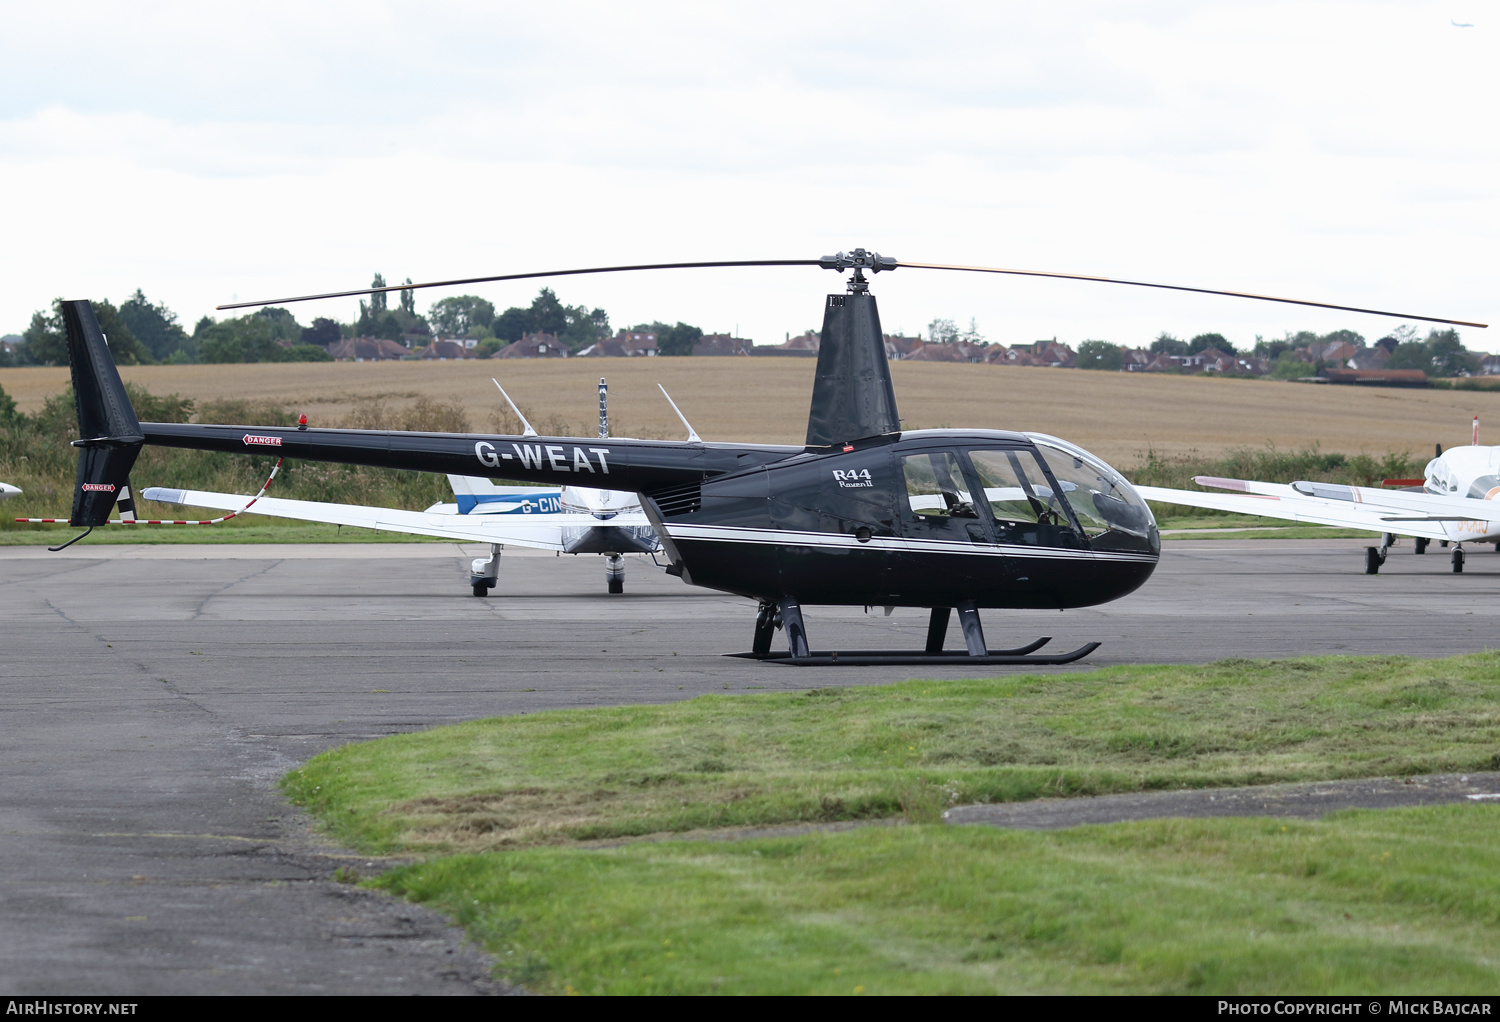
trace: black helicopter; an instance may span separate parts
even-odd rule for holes
[[[1035,654],[1050,637],[1013,649],[988,649],[978,614],[981,609],[1066,609],[1101,604],[1129,594],[1150,578],[1160,555],[1160,538],[1150,510],[1125,479],[1100,459],[1065,441],[1040,434],[989,430],[901,430],[876,303],[865,274],[906,267],[1016,274],[1121,283],[1346,309],[1321,303],[1069,274],[910,263],[857,249],[820,259],[661,264],[507,275],[400,287],[427,287],[611,271],[721,266],[808,265],[850,273],[845,293],[827,295],[806,440],[803,446],[563,437],[469,435],[233,425],[139,423],[88,301],[63,302],[80,431],[77,483],[70,524],[90,528],[106,523],[116,502],[129,498],[129,474],[143,444],[285,457],[637,492],[670,561],[667,571],[685,582],[754,599],[759,603],[751,652],[733,655],[797,665],[901,663],[1058,664],[1088,656],[1097,642],[1059,655]],[[801,608],[809,604],[932,608],[925,649],[822,651],[810,647]],[[966,649],[944,649],[953,609],[958,611]],[[232,308],[371,293],[382,288],[222,306]],[[787,650],[771,651],[776,629],[785,630]]]

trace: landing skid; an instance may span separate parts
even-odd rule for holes
[[[1092,641],[1068,653],[1030,655],[1052,640],[1050,636],[1040,638],[1026,645],[1009,649],[989,649],[985,642],[977,607],[973,601],[961,601],[956,608],[934,607],[931,611],[926,646],[923,650],[850,650],[846,651],[810,650],[800,605],[796,599],[788,597],[775,602],[762,602],[757,617],[752,651],[724,655],[794,666],[961,665],[1054,665],[1071,663],[1089,655],[1101,644]],[[944,644],[952,609],[957,609],[966,644],[965,650],[946,650]],[[774,652],[770,649],[773,633],[778,628],[784,629],[788,640],[788,650]]]
[[[1050,641],[1051,637],[1042,637],[1026,645],[1012,649],[989,650],[983,655],[972,655],[964,650],[945,650],[935,653],[924,650],[886,650],[810,651],[806,656],[793,656],[790,651],[773,651],[764,653],[746,652],[724,655],[792,666],[890,666],[913,665],[975,666],[992,665],[1058,665],[1074,662],[1087,656],[1100,646],[1100,642],[1090,642],[1068,653],[1056,654],[1028,655]]]

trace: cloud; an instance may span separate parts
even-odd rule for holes
[[[1453,31],[1436,4],[1101,3],[1021,9],[1003,5],[812,7],[788,4],[269,4],[246,9],[201,5],[35,5],[15,11],[0,42],[0,189],[23,198],[0,209],[8,290],[0,294],[0,326],[9,331],[58,293],[121,296],[139,285],[192,321],[220,300],[360,285],[376,270],[420,279],[640,259],[811,256],[865,244],[911,259],[1017,265],[1148,278],[1479,317],[1492,287],[1500,155],[1486,126],[1500,68],[1487,34]],[[1328,314],[1073,285],[896,275],[880,283],[886,325],[914,330],[935,316],[972,317],[994,340],[1100,337],[1135,343],[1160,331],[1220,330],[1235,340],[1333,322]],[[818,295],[834,278],[769,272],[566,282],[564,299],[608,307],[616,322],[677,317],[769,341],[816,323]],[[503,307],[535,293],[509,288],[485,293]]]

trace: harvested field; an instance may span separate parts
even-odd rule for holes
[[[1219,455],[1232,448],[1265,444],[1297,449],[1317,442],[1323,450],[1348,452],[1429,451],[1433,443],[1468,443],[1470,416],[1500,424],[1500,393],[1317,386],[1284,382],[933,363],[892,364],[903,421],[911,428],[954,426],[1033,429],[1063,436],[1124,467],[1139,463],[1149,447],[1164,455]],[[157,394],[179,393],[203,401],[233,398],[275,401],[307,412],[312,423],[340,421],[374,397],[397,411],[423,397],[463,405],[476,429],[488,428],[500,403],[489,377],[498,376],[540,431],[594,432],[594,388],[601,374],[610,380],[612,424],[619,435],[678,437],[683,431],[654,385],[664,383],[704,438],[799,443],[803,438],[815,360],[782,358],[664,358],[644,359],[261,364],[125,367],[121,375]],[[0,385],[29,413],[68,384],[67,368],[0,369]]]

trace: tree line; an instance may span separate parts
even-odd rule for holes
[[[1268,341],[1257,335],[1255,345],[1238,349],[1219,333],[1202,333],[1186,341],[1164,332],[1146,349],[1152,355],[1186,356],[1214,349],[1232,356],[1265,360],[1272,378],[1295,378],[1309,376],[1326,367],[1338,365],[1342,360],[1319,357],[1315,352],[1343,342],[1358,350],[1368,350],[1365,337],[1354,330],[1342,329],[1323,334],[1310,331],[1287,332],[1282,338]],[[1430,377],[1456,377],[1474,375],[1480,371],[1482,354],[1466,350],[1456,329],[1431,328],[1425,339],[1412,327],[1405,324],[1374,343],[1390,351],[1381,368],[1392,369],[1419,369]],[[1076,363],[1080,369],[1121,370],[1126,346],[1090,339],[1079,344]]]
[[[346,338],[369,337],[390,340],[416,349],[439,337],[477,340],[477,353],[484,357],[529,333],[550,333],[574,353],[611,335],[610,319],[605,309],[565,304],[545,286],[527,307],[510,307],[498,313],[491,301],[469,294],[438,299],[423,316],[416,311],[414,289],[400,289],[393,308],[385,291],[360,301],[358,318],[348,324],[320,316],[304,327],[289,309],[268,306],[242,316],[217,320],[204,315],[189,333],[165,304],[151,302],[140,288],[118,306],[104,298],[92,303],[116,361],[123,365],[307,361],[331,361],[329,347]],[[48,309],[35,312],[14,353],[0,351],[0,366],[65,365],[68,359],[59,298]],[[630,331],[656,333],[661,355],[690,355],[704,330],[683,322],[654,321],[629,327]],[[370,286],[387,287],[384,276],[377,272]]]
[[[286,308],[264,308],[248,315],[217,321],[205,315],[190,334],[181,326],[175,313],[163,304],[153,303],[139,290],[118,306],[103,298],[91,302],[116,363],[123,365],[306,361],[331,361],[325,345],[341,338],[340,325],[330,320],[316,319],[312,327],[302,327]],[[56,299],[48,310],[36,311],[14,354],[4,355],[3,365],[64,365],[69,362],[60,299]]]
[[[512,306],[497,314],[492,303],[473,295],[456,296],[439,300],[429,309],[428,320],[442,335],[478,339],[478,354],[484,357],[528,334],[544,333],[553,335],[573,353],[613,335],[608,314],[603,308],[563,304],[550,288],[543,287],[528,307]],[[705,332],[700,328],[680,321],[674,324],[655,321],[625,328],[630,332],[656,333],[659,352],[664,355],[688,356]]]

